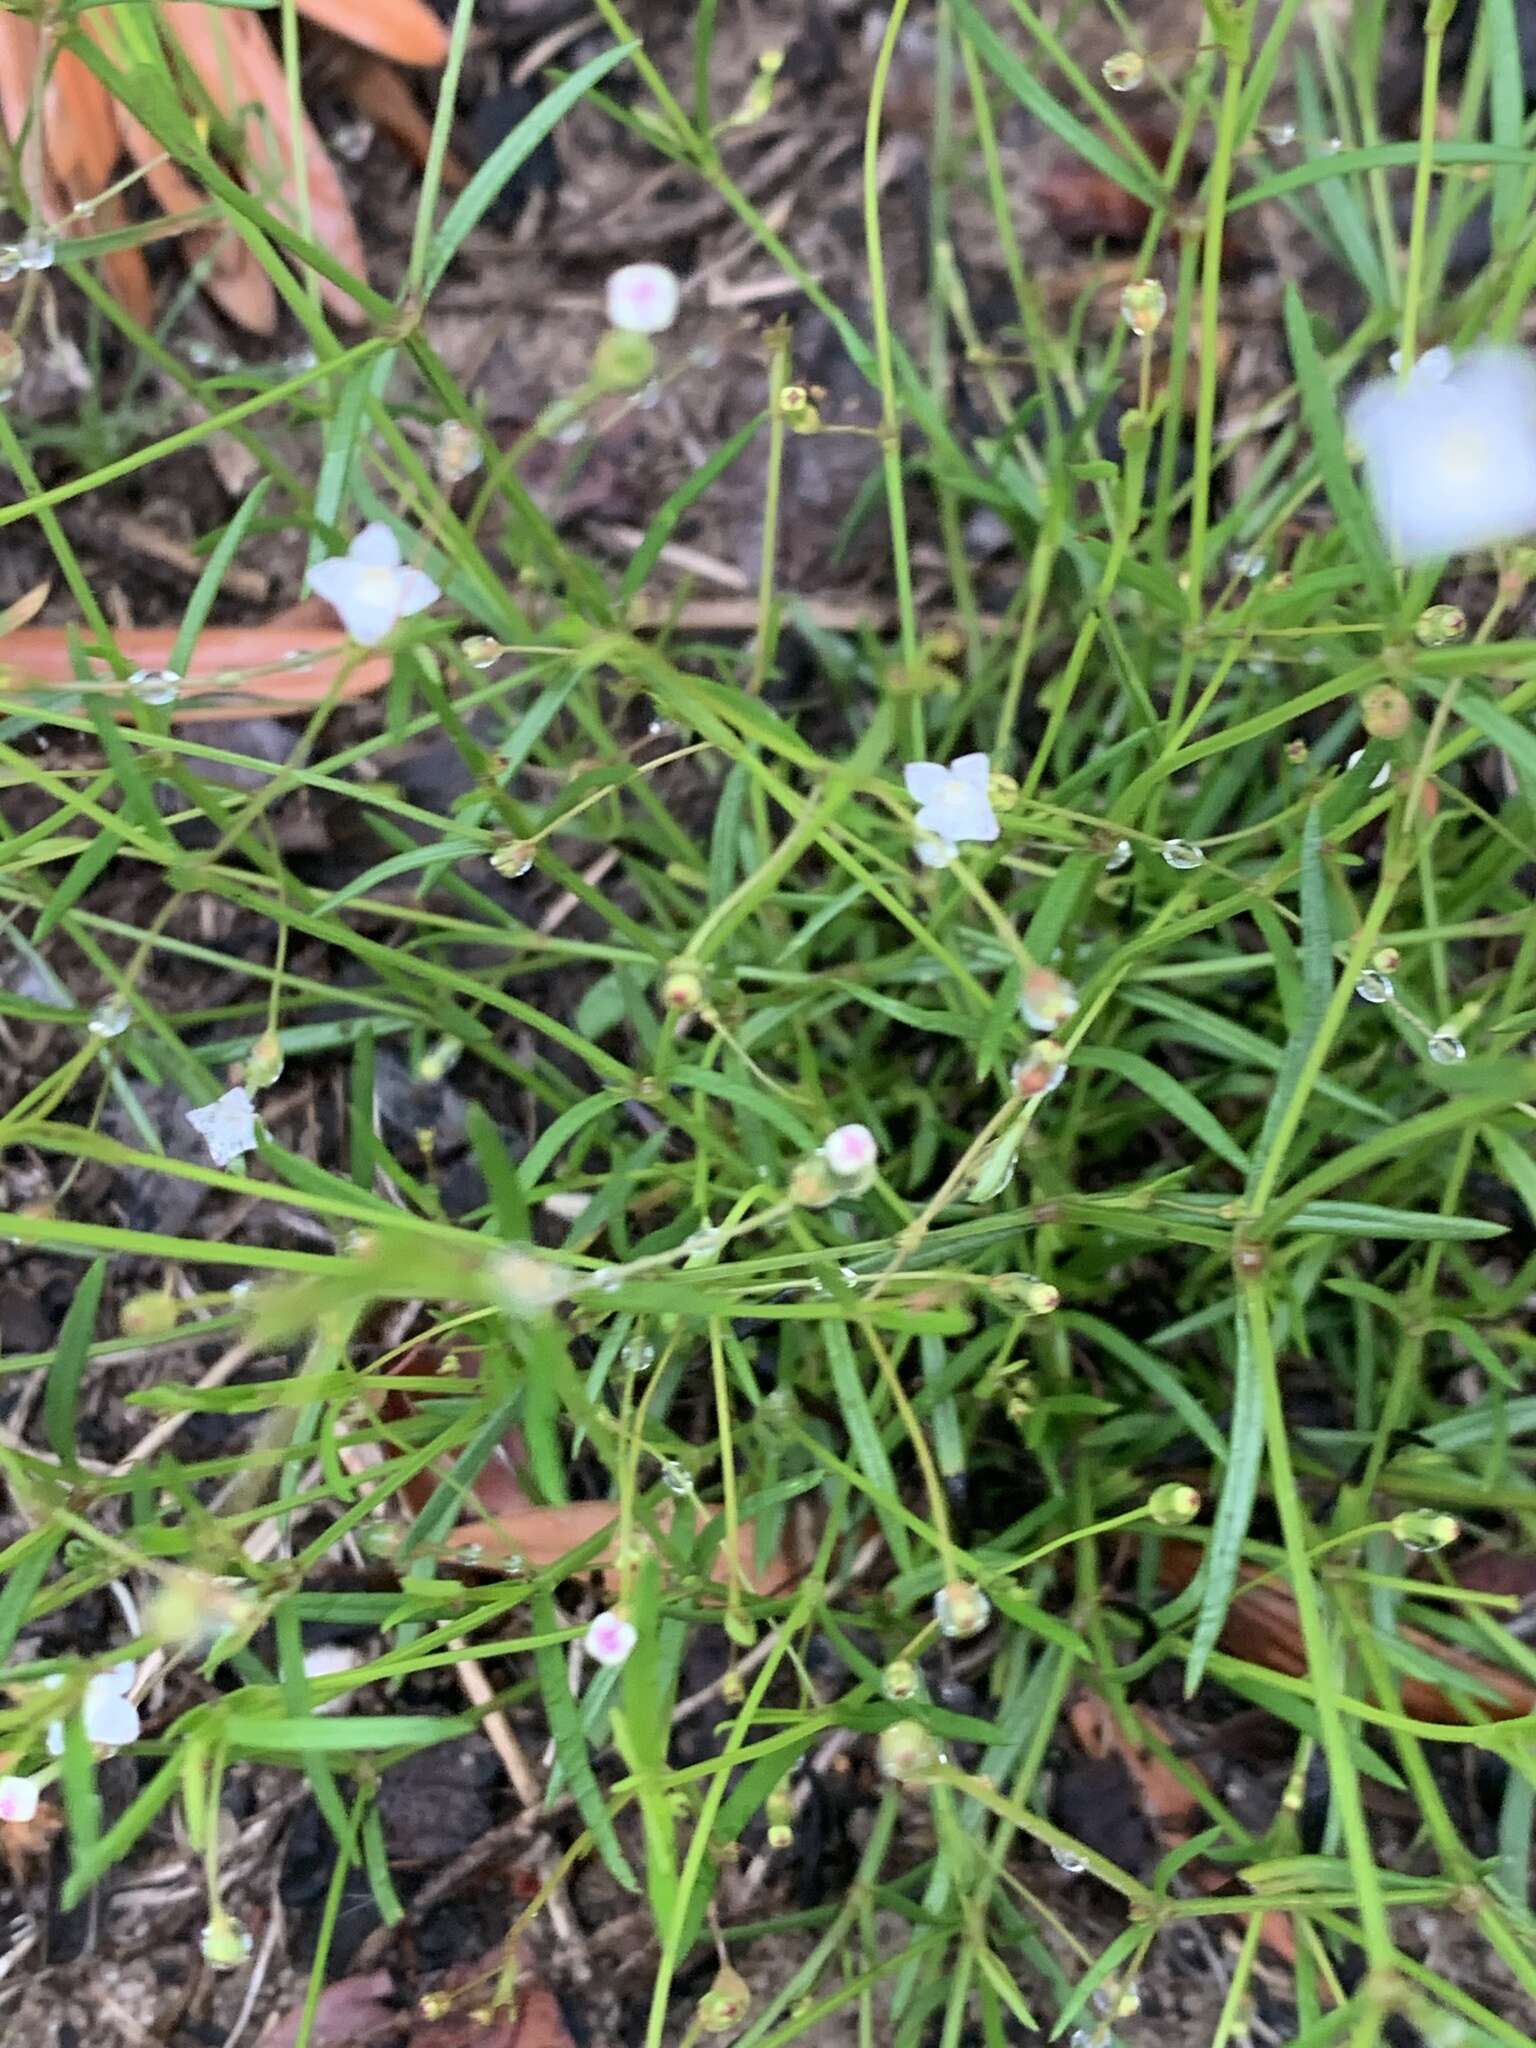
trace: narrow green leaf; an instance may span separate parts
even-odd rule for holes
[[[424,273],[424,291],[431,294],[464,242],[507,185],[513,174],[563,117],[592,87],[617,67],[637,45],[628,42],[598,54],[555,87],[506,134],[454,200],[435,235]]]
[[[1222,1486],[1200,1572],[1200,1601],[1185,1667],[1185,1696],[1191,1698],[1200,1685],[1224,1625],[1238,1579],[1242,1548],[1248,1532],[1264,1457],[1263,1395],[1250,1344],[1246,1317],[1240,1313],[1235,1320],[1235,1371],[1228,1453]]]
[[[76,1423],[80,1385],[88,1356],[107,1265],[105,1258],[97,1258],[85,1271],[64,1318],[45,1385],[43,1401],[44,1432],[50,1447],[66,1467],[77,1470]]]

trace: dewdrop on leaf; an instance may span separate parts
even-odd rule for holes
[[[1109,90],[1121,93],[1136,89],[1143,81],[1146,70],[1145,62],[1139,52],[1125,48],[1105,59],[1101,67],[1101,75]]]
[[[308,572],[308,587],[336,611],[351,638],[361,646],[375,646],[384,640],[402,620],[425,610],[442,595],[440,588],[424,570],[404,565],[400,544],[392,529],[382,522],[371,522],[356,536],[345,556],[327,558],[314,564]]]
[[[176,671],[167,668],[157,669],[141,668],[131,673],[124,686],[127,694],[139,702],[152,707],[164,707],[176,702],[184,680]]]
[[[1032,1045],[1027,1055],[1013,1066],[1010,1077],[1013,1092],[1026,1099],[1032,1099],[1052,1092],[1065,1078],[1067,1063],[1065,1050],[1055,1039],[1043,1038]]]
[[[1121,293],[1121,313],[1132,332],[1140,338],[1146,338],[1156,331],[1167,311],[1167,294],[1162,284],[1156,278],[1143,278],[1128,283]]]
[[[974,1584],[956,1580],[942,1587],[934,1597],[934,1616],[940,1633],[951,1640],[966,1640],[979,1634],[989,1623],[993,1607],[986,1594]]]
[[[1354,993],[1360,1000],[1373,1005],[1382,1005],[1391,1001],[1394,994],[1394,985],[1391,976],[1372,968],[1362,972],[1357,979],[1354,988]]]
[[[680,307],[681,287],[677,276],[664,265],[652,262],[641,262],[622,267],[609,276],[606,287],[606,314],[611,327],[625,333],[648,336],[666,331],[674,324]]]
[[[1522,349],[1485,345],[1457,359],[1445,348],[1431,349],[1406,376],[1374,380],[1357,395],[1344,415],[1348,432],[1361,449],[1367,486],[1382,533],[1395,559],[1412,564],[1517,539],[1536,531],[1536,361]]]
[[[1466,1048],[1461,1039],[1450,1031],[1442,1029],[1433,1033],[1427,1040],[1425,1050],[1430,1062],[1444,1066],[1457,1065],[1466,1059]]]
[[[1033,1031],[1043,1035],[1053,1034],[1078,1011],[1079,1003],[1073,984],[1048,967],[1036,965],[1023,975],[1019,1000],[1019,1012],[1022,1019]]]

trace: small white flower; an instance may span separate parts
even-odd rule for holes
[[[864,1124],[854,1123],[839,1127],[829,1134],[821,1148],[822,1157],[835,1175],[851,1178],[872,1172],[878,1159],[878,1143]]]
[[[260,1129],[251,1098],[243,1087],[235,1087],[212,1103],[187,1112],[187,1120],[204,1140],[214,1165],[224,1167],[236,1163],[255,1146]]]
[[[644,262],[623,266],[607,278],[606,309],[610,326],[623,332],[651,335],[665,331],[675,323],[680,303],[680,282],[674,273],[663,264]]]
[[[598,1615],[589,1626],[583,1639],[583,1646],[588,1656],[601,1666],[614,1667],[622,1665],[630,1655],[638,1639],[635,1627],[618,1612],[610,1610]]]
[[[907,765],[903,772],[907,791],[921,805],[915,816],[916,829],[941,841],[951,850],[962,841],[995,842],[1000,829],[989,795],[990,768],[987,755],[978,752],[957,758],[946,768],[935,762],[920,762]],[[918,840],[919,857],[925,859],[922,839]],[[930,866],[948,863],[929,861]]]
[[[85,1734],[93,1746],[116,1750],[139,1740],[141,1716],[129,1696],[137,1671],[131,1660],[94,1675],[87,1683],[80,1711]],[[65,1745],[64,1723],[55,1721],[48,1726],[45,1745],[53,1756],[62,1756]],[[57,1674],[50,1683],[58,1686],[65,1682]]]
[[[439,587],[423,570],[403,565],[399,542],[392,530],[380,521],[365,526],[352,543],[346,556],[328,558],[313,565],[308,574],[309,587],[335,609],[351,637],[361,646],[373,646],[385,639],[401,620],[427,609],[441,594]]]
[[[1488,346],[1454,359],[1446,348],[1430,350],[1406,378],[1377,379],[1365,387],[1349,406],[1345,423],[1362,450],[1366,479],[1382,531],[1395,558],[1410,563],[1483,547],[1536,532],[1536,361],[1520,349]]]
[[[38,1810],[40,1794],[37,1782],[31,1778],[8,1775],[0,1778],[0,1822],[23,1826],[32,1821]]]
[[[920,863],[932,869],[944,869],[954,864],[958,856],[958,848],[950,841],[931,835],[923,834],[916,838],[914,848],[916,856]]]

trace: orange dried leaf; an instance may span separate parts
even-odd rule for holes
[[[276,670],[292,653],[296,638],[290,624],[275,622],[265,626],[207,629],[200,637],[182,700],[169,708],[174,723],[257,715],[279,715],[312,709],[329,698],[347,669],[337,701],[348,700],[382,689],[392,672],[389,658],[375,655],[360,660],[350,642],[336,638],[309,646],[302,663]],[[81,679],[77,654],[64,628],[30,627],[12,634],[0,647],[0,701],[9,692],[78,688]],[[137,667],[154,670],[168,665],[176,637],[172,629],[128,629],[115,636],[123,655]],[[274,673],[241,675],[231,682],[231,673],[274,668]]]
[[[357,0],[298,0],[299,10],[309,20],[396,63],[417,66],[439,66],[446,61],[449,45],[448,30],[424,0],[371,0],[365,9]]]

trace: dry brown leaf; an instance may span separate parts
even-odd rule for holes
[[[35,618],[50,594],[52,588],[51,581],[43,580],[26,591],[0,613],[0,637],[12,634],[26,626]]]
[[[1257,1664],[1299,1677],[1306,1675],[1307,1661],[1294,1601],[1288,1590],[1271,1575],[1254,1566],[1244,1566],[1240,1587],[1229,1609],[1219,1642],[1226,1651]],[[1512,1674],[1413,1628],[1401,1630],[1403,1641],[1465,1674],[1487,1696],[1478,1700],[1481,1712],[1500,1720],[1536,1713],[1536,1687]],[[1465,1709],[1433,1683],[1406,1675],[1399,1679],[1403,1708],[1413,1718],[1444,1724],[1463,1724]],[[1166,1542],[1160,1555],[1159,1580],[1166,1587],[1181,1588],[1192,1580],[1202,1554],[1196,1545]]]
[[[367,1974],[343,1979],[324,1987],[318,1999],[308,2048],[365,2048],[369,2042],[382,2041],[398,2031],[406,2016],[398,2006],[387,2003],[395,1987],[389,1971],[380,1969]],[[305,2008],[302,1999],[296,2007],[269,2020],[255,2048],[295,2048]]]
[[[555,1997],[535,1976],[526,1950],[522,1952],[512,2011],[485,2013],[480,2001],[502,1966],[503,1952],[498,1947],[475,1964],[450,1970],[441,1988],[450,1993],[463,1986],[464,2006],[436,2020],[419,2019],[410,2034],[406,2048],[575,2048]]]

